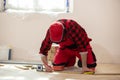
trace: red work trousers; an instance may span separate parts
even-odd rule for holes
[[[79,52],[75,50],[69,49],[68,48],[62,49],[58,48],[58,50],[57,50],[53,60],[53,64],[57,65],[61,65],[59,64],[66,66],[74,66],[76,62],[76,57],[80,58],[78,59],[81,60],[81,56]],[[95,63],[94,57],[93,57],[92,53],[92,49],[88,49],[87,60],[87,64],[91,64]]]

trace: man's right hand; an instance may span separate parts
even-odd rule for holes
[[[42,60],[44,67],[45,65],[45,70],[48,72],[52,72],[52,67],[48,65],[47,56],[46,56],[41,53],[40,55],[41,57],[41,62]]]
[[[46,72],[52,72],[53,71],[52,67],[48,65],[44,65],[45,67]]]

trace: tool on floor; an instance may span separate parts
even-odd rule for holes
[[[37,66],[36,72],[37,71],[43,71],[43,66],[44,65],[40,64],[38,65]]]

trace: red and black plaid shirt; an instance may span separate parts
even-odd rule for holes
[[[57,21],[61,22],[65,27],[66,33],[64,34],[65,36],[64,35],[65,40],[69,40],[67,41],[64,42],[64,41],[58,44],[63,45],[60,47],[65,47],[68,46],[76,44],[74,45],[76,45],[76,49],[80,52],[88,51],[86,50],[89,48],[91,48],[89,44],[90,40],[91,41],[90,37],[89,39],[86,32],[76,21],[67,19],[61,19]],[[44,54],[42,55],[47,55],[49,49],[51,48],[52,42],[50,39],[50,37],[49,30],[48,30],[45,38],[42,43],[40,50],[39,54],[40,53]]]

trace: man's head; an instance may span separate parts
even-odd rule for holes
[[[49,30],[50,34],[50,38],[52,42],[58,43],[62,41],[63,38],[64,28],[63,24],[59,22],[55,22],[51,24]]]

